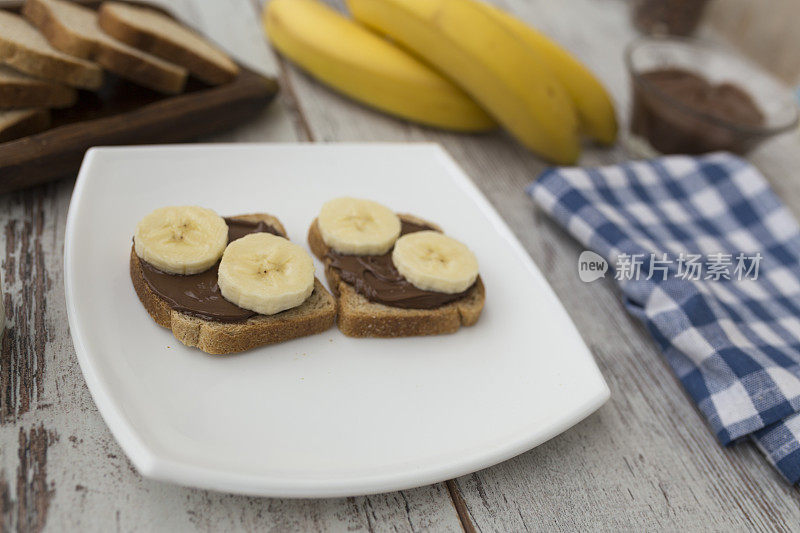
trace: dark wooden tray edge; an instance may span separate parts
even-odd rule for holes
[[[26,188],[77,174],[86,151],[93,146],[100,146],[173,143],[194,140],[201,136],[231,128],[246,121],[274,100],[279,91],[277,80],[259,74],[239,64],[241,74],[231,83],[165,98],[116,115],[57,126],[38,134],[0,143],[0,193]],[[147,5],[173,16],[173,14],[148,2],[134,0],[132,3]],[[15,7],[4,5],[4,9]]]
[[[276,81],[243,68],[237,80],[231,84],[176,96],[148,104],[134,110],[104,118],[64,125],[37,134],[0,144],[0,193],[32,186],[76,174],[87,148],[102,145],[149,144],[170,143],[193,140],[200,136],[223,130],[244,122],[274,99],[278,92],[278,85]]]

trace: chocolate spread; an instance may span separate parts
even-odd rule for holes
[[[356,291],[371,301],[394,307],[403,308],[429,309],[436,308],[464,297],[471,289],[453,294],[422,290],[409,283],[398,271],[393,264],[391,251],[383,255],[346,255],[337,253],[331,249],[326,255],[330,260],[330,266],[337,270],[343,280],[354,287]],[[428,226],[402,221],[401,235],[421,231],[435,229]]]
[[[219,262],[206,271],[191,275],[179,275],[166,273],[139,258],[144,280],[153,291],[167,302],[172,309],[200,318],[222,322],[238,322],[246,320],[258,313],[238,307],[223,297],[217,283]],[[283,236],[278,230],[263,221],[252,222],[229,218],[224,219],[228,226],[228,243],[249,234],[263,232]]]
[[[687,36],[693,33],[702,19],[708,0],[634,0],[633,21],[637,29],[646,34],[665,34],[683,36]]]
[[[738,86],[730,83],[713,84],[702,76],[687,70],[676,68],[664,68],[641,73],[634,82],[634,98],[632,123],[631,128],[634,133],[646,138],[654,148],[662,153],[698,154],[718,150],[729,150],[739,153],[746,152],[755,140],[755,135],[748,135],[748,130],[756,129],[764,124],[764,115],[750,95]]]

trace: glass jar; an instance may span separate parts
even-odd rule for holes
[[[786,85],[761,68],[728,49],[692,38],[672,37],[644,37],[627,46],[625,59],[632,85],[632,101],[630,147],[639,155],[649,157],[659,154],[698,154],[721,150],[744,154],[773,136],[796,129],[800,117],[794,94]],[[722,115],[718,106],[716,110],[704,106],[693,85],[679,92],[650,77],[656,72],[681,74],[686,78],[700,78],[717,87],[715,106],[723,105],[726,95],[740,101],[743,93],[757,109],[762,119],[755,122],[743,116],[744,108]]]
[[[700,23],[708,0],[633,0],[633,24],[641,32],[648,35],[666,35],[687,36],[692,34]]]

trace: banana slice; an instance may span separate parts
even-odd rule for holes
[[[397,240],[392,255],[393,263],[400,273],[415,287],[424,290],[453,294],[465,291],[474,283],[478,275],[478,263],[474,254],[461,242],[436,231],[421,231],[404,235]]]
[[[269,315],[298,306],[310,296],[314,287],[314,267],[312,259],[304,249],[282,237],[266,233],[254,233],[234,241],[225,249],[218,271],[218,284],[223,297],[238,306],[265,315]]]
[[[400,234],[401,224],[399,217],[388,208],[374,201],[344,197],[331,200],[324,204],[318,218],[318,224],[321,235],[325,244],[341,254],[362,255],[382,255],[390,250]]]
[[[166,273],[186,275],[200,273],[210,268],[218,261],[226,247],[228,238],[228,229],[224,219],[210,209],[194,206],[172,206],[157,209],[145,216],[137,225],[134,240],[135,251],[138,257]]]

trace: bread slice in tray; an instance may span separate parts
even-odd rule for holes
[[[35,107],[60,108],[72,106],[77,101],[77,91],[73,88],[32,77],[14,70],[4,65],[0,65],[0,109],[15,109]]]
[[[97,12],[70,1],[60,0],[27,0],[22,10],[25,16],[46,38],[53,47],[63,52],[85,59],[91,59],[107,70],[145,87],[167,94],[176,94],[183,91],[189,72],[184,68],[127,45],[109,36],[99,28]]]
[[[164,14],[149,8],[109,1],[103,3],[99,10],[99,24],[104,31],[113,37],[129,45],[187,68],[192,75],[205,82],[214,85],[227,83],[237,76],[239,70],[237,65],[221,50],[193,31]]]
[[[0,62],[32,76],[80,88],[97,89],[103,84],[103,73],[101,67],[96,63],[61,52],[50,45],[46,38],[22,17],[0,9]]]
[[[308,241],[311,250],[325,265],[325,271],[329,286],[337,300],[338,326],[344,334],[353,337],[398,337],[452,333],[456,331],[462,326],[472,326],[478,321],[485,302],[485,289],[480,276],[464,298],[433,309],[407,309],[389,306],[371,301],[356,291],[354,287],[341,278],[326,256],[330,249],[324,242],[316,218],[309,228]],[[439,230],[436,225],[411,215],[399,214],[401,221],[405,221]]]
[[[301,305],[272,315],[256,315],[242,322],[226,323],[196,317],[172,309],[168,303],[153,291],[144,279],[140,259],[132,249],[130,259],[130,273],[134,288],[140,300],[154,321],[165,328],[171,329],[175,337],[184,344],[211,354],[226,354],[244,351],[264,345],[277,343],[322,332],[334,325],[336,307],[334,298],[316,277],[313,292]],[[253,222],[263,221],[278,230],[282,237],[286,235],[285,228],[276,217],[266,214],[254,214],[231,218]]]
[[[39,108],[40,109],[28,109],[6,110],[0,111],[0,143],[5,142],[29,135],[37,133],[46,129],[50,123],[50,115],[48,110]]]

